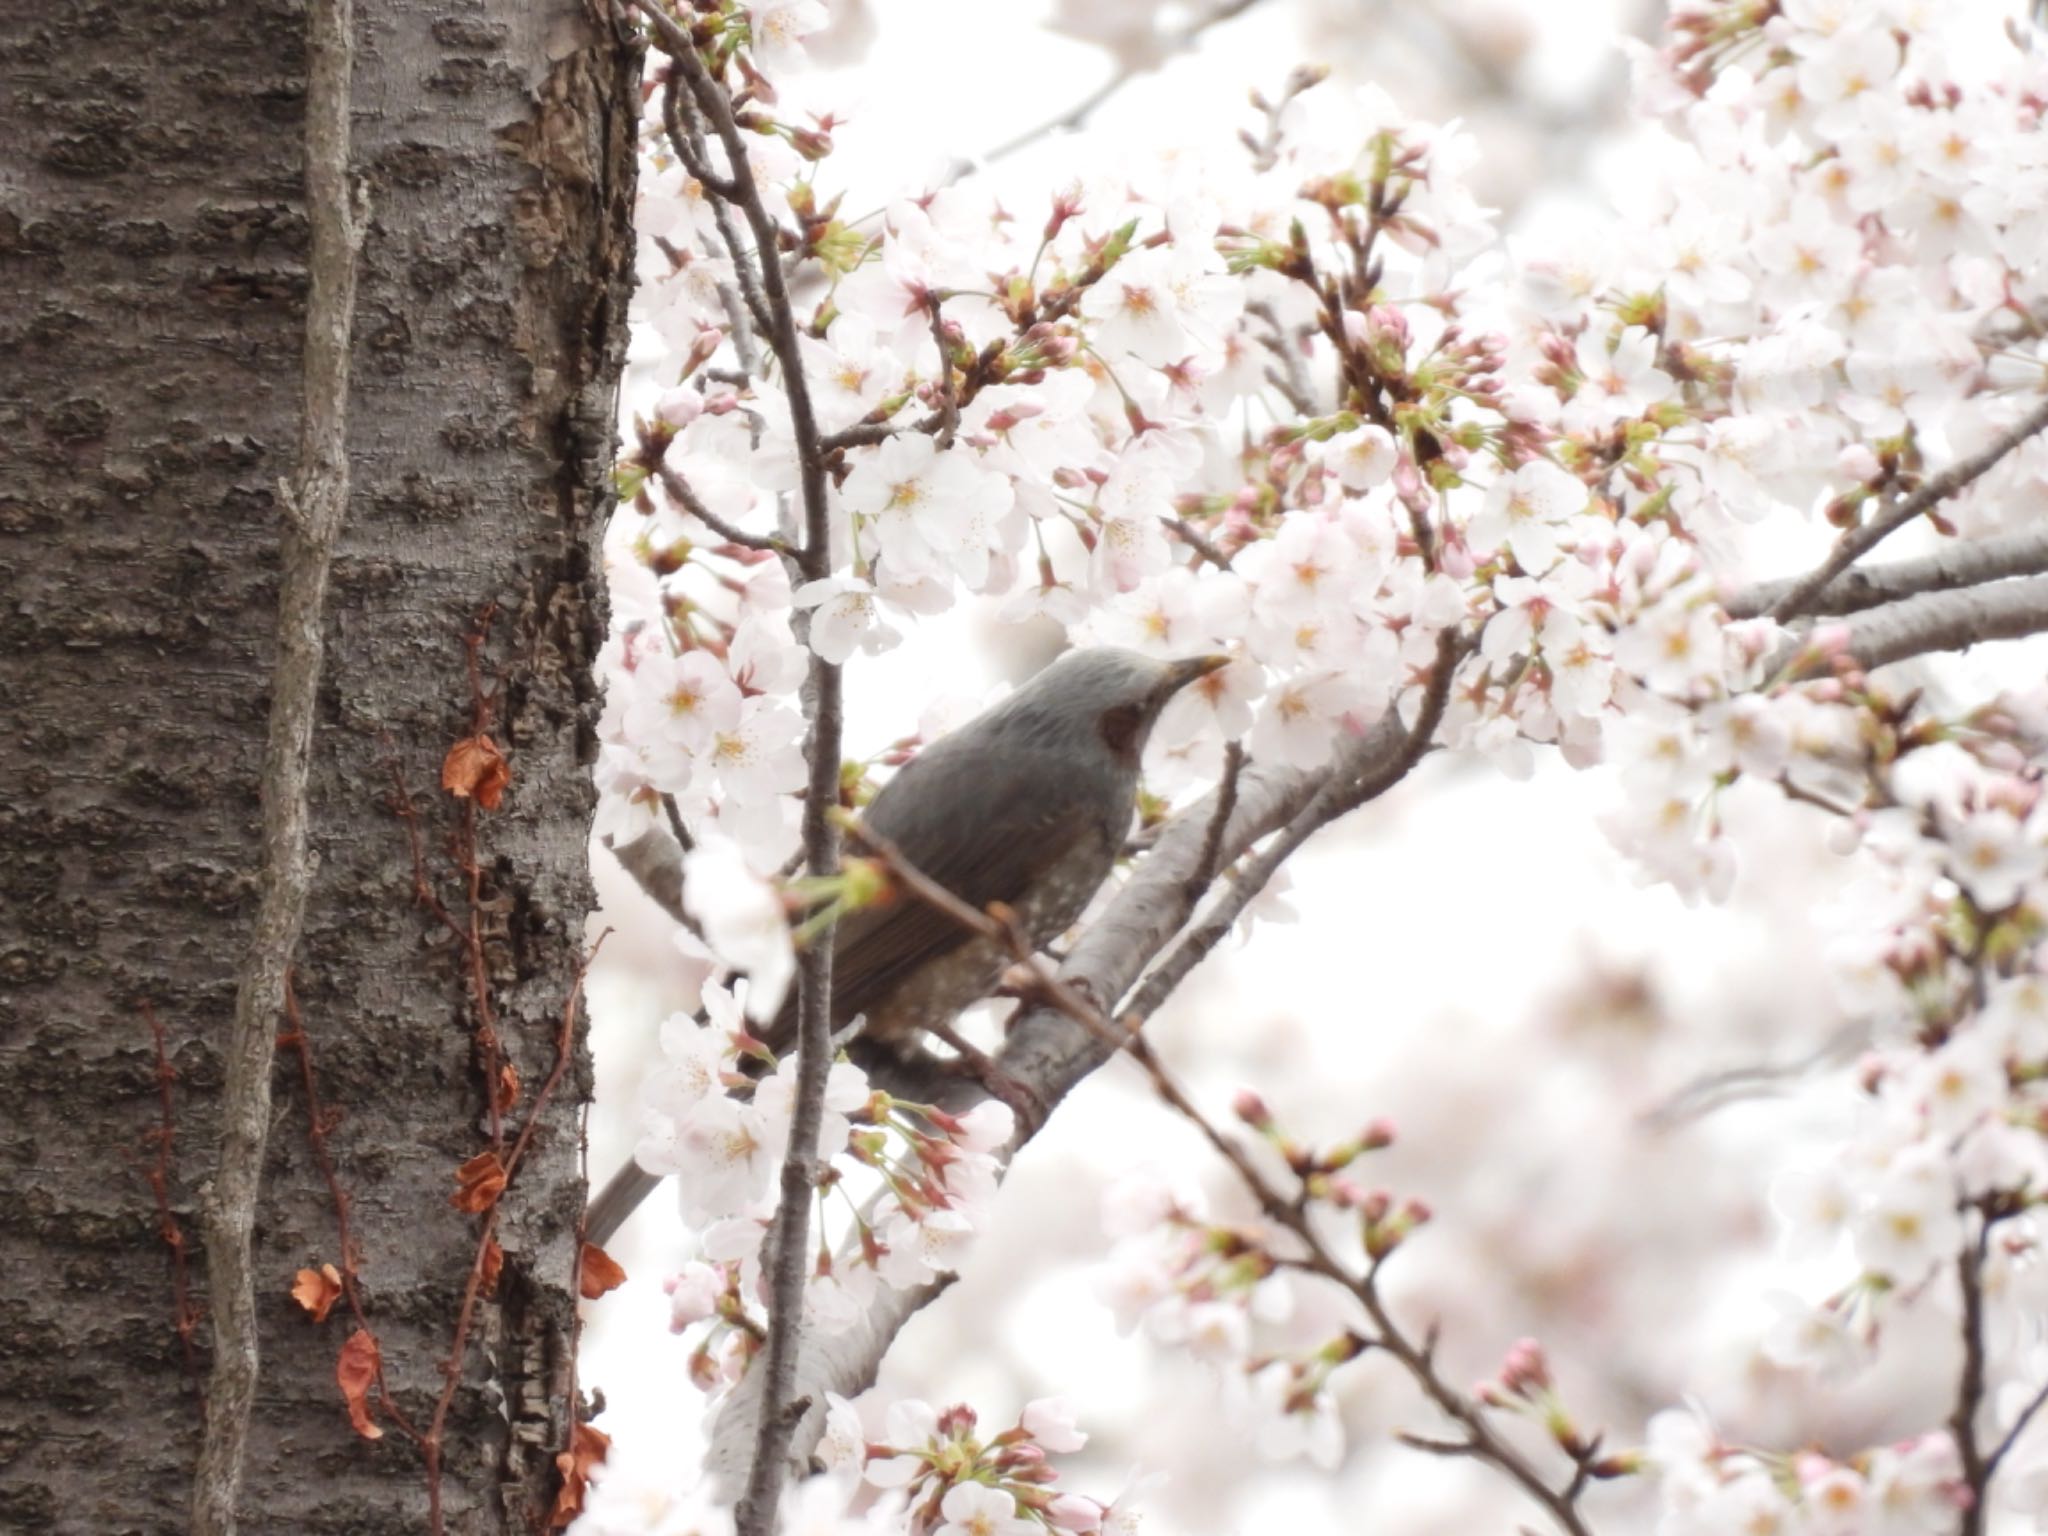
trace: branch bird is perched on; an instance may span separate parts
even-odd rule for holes
[[[977,910],[999,901],[1011,907],[1033,946],[1043,946],[1073,924],[1111,871],[1134,815],[1142,751],[1159,714],[1177,691],[1226,664],[1218,655],[1169,662],[1111,647],[1066,653],[1011,695],[923,751],[888,782],[865,811],[862,821],[915,867]],[[854,912],[835,925],[831,1019],[836,1030],[863,1014],[862,1042],[909,1045],[922,1031],[947,1028],[961,1011],[990,994],[1010,957],[1004,948],[900,891],[889,900]],[[629,1162],[591,1203],[585,1239],[602,1246],[662,1178]],[[794,993],[760,1035],[777,1053],[792,1049],[797,1031]]]

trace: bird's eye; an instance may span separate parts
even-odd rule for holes
[[[1122,760],[1136,757],[1139,736],[1144,719],[1144,711],[1141,705],[1130,704],[1117,706],[1104,712],[1099,721],[1099,728],[1102,738],[1113,754]]]

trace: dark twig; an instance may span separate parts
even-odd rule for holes
[[[821,441],[822,446],[828,453],[850,447],[874,446],[889,440],[906,428],[887,422],[860,422],[825,436]]]
[[[778,535],[754,534],[740,528],[711,511],[698,496],[682,474],[664,463],[656,471],[665,493],[691,516],[729,543],[748,549],[785,555],[790,552],[787,543]]]
[[[937,446],[943,449],[951,446],[957,429],[960,415],[958,398],[954,384],[954,370],[945,330],[940,302],[935,297],[931,304],[929,317],[930,331],[936,349],[939,372],[938,384],[939,404],[934,414],[938,417]]]
[[[1290,407],[1305,418],[1319,415],[1299,348],[1290,337],[1278,313],[1268,301],[1258,301],[1246,305],[1246,313],[1264,322],[1270,334],[1261,336],[1259,341],[1275,359],[1276,367],[1267,371],[1266,376]]]
[[[1226,744],[1223,771],[1195,871],[1190,880],[1190,902],[1197,901],[1219,873],[1224,836],[1236,808],[1239,782],[1247,757],[1241,742],[1234,740]]]
[[[1189,930],[1127,1003],[1122,1013],[1135,1031],[1212,951],[1287,859],[1320,829],[1399,783],[1429,749],[1449,699],[1452,679],[1466,647],[1455,630],[1446,630],[1440,638],[1437,656],[1415,725],[1404,734],[1398,751],[1357,778],[1334,774],[1265,849],[1241,870],[1198,927]]]
[[[1184,518],[1172,515],[1162,514],[1161,521],[1167,528],[1189,546],[1198,556],[1219,570],[1228,571],[1231,567],[1231,558],[1220,551],[1203,533]]]
[[[195,1536],[231,1536],[236,1528],[243,1459],[260,1369],[253,1234],[270,1118],[277,1017],[312,878],[307,853],[307,786],[323,648],[322,619],[333,550],[348,500],[347,407],[357,254],[364,221],[349,176],[353,21],[351,0],[310,0],[307,12],[307,79],[305,97],[305,205],[310,233],[300,440],[295,478],[279,487],[282,511],[276,657],[261,781],[262,855],[257,914],[240,965],[226,1047],[217,1168],[203,1220],[214,1337],[209,1409],[193,1482],[191,1527]]]
[[[2048,1382],[2044,1382],[2014,1419],[1994,1449],[1983,1460],[1983,1477],[1987,1486],[2033,1420],[2048,1403]]]
[[[1821,564],[1777,598],[1767,611],[1769,617],[1782,621],[1811,612],[1814,601],[1866,553],[1891,534],[1973,483],[2028,439],[2048,428],[2048,399],[1976,453],[1955,462],[1865,524],[1844,534]]]
[[[1959,1376],[1956,1403],[1948,1425],[1961,1468],[1961,1481],[1970,1492],[1970,1502],[1962,1513],[1957,1536],[1982,1536],[1990,1473],[1981,1448],[1976,1422],[1983,1403],[1986,1370],[1982,1270],[1987,1255],[1992,1223],[1988,1214],[1980,1212],[1977,1232],[1967,1232],[1958,1255],[1958,1279],[1962,1303],[1962,1337],[1964,1356]],[[1963,1214],[1966,1225],[1972,1213],[1966,1208]]]
[[[719,284],[721,302],[726,311],[736,354],[749,383],[758,370],[759,357],[752,332],[756,326],[767,330],[766,310],[752,264],[752,255],[740,240],[725,201],[716,193],[735,184],[723,178],[712,180],[698,177],[709,193],[715,228],[735,272],[734,285]],[[693,163],[708,164],[708,151],[694,103],[681,92],[681,71],[672,69],[664,89],[664,122],[673,148],[688,170]]]

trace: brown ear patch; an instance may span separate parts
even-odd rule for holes
[[[1099,732],[1113,755],[1120,759],[1127,760],[1136,758],[1139,733],[1144,719],[1142,706],[1131,704],[1117,706],[1104,712],[1099,721]]]

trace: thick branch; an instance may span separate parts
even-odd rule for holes
[[[699,927],[684,906],[681,849],[676,840],[651,828],[622,845],[607,835],[604,845],[641,890],[680,925],[694,932]]]
[[[1813,611],[1814,599],[1883,539],[1973,483],[2024,442],[2048,428],[2048,398],[1980,451],[1950,465],[1868,522],[1844,534],[1826,560],[1779,596],[1767,611],[1771,618],[1782,620]]]
[[[2048,526],[1974,540],[1957,539],[1946,542],[1936,553],[1919,559],[1851,569],[1815,592],[1802,612],[1820,615],[1847,615],[1926,593],[1959,590],[2010,578],[2048,573]],[[1757,584],[1732,596],[1723,606],[1732,617],[1746,619],[1763,615],[1809,580],[1803,577]]]
[[[304,397],[296,479],[279,487],[284,510],[276,658],[261,783],[262,849],[258,912],[241,965],[226,1050],[218,1167],[203,1217],[214,1352],[205,1431],[194,1479],[191,1529],[199,1536],[227,1536],[235,1530],[242,1464],[260,1369],[252,1241],[269,1122],[277,1021],[312,874],[307,857],[307,782],[323,642],[323,611],[333,549],[349,495],[346,437],[351,330],[361,224],[349,182],[352,0],[310,0],[307,17],[306,200],[311,237],[303,377]]]
[[[1866,670],[1930,652],[1960,650],[1981,642],[2021,638],[2048,630],[2048,574],[1954,591],[1930,593],[1866,611],[1849,620],[1847,650]]]

